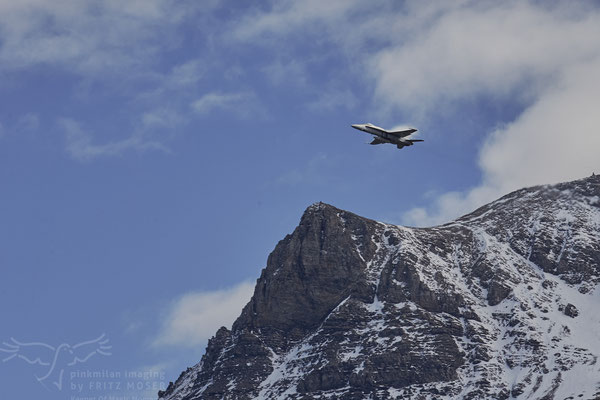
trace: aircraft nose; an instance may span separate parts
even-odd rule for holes
[[[359,125],[358,127],[358,124],[353,124],[350,126],[356,129],[358,129]]]

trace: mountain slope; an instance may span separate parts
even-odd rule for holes
[[[593,176],[584,180],[518,190],[449,224],[431,228],[406,228],[373,221],[322,203],[307,208],[298,227],[276,246],[258,280],[253,297],[230,330],[221,328],[210,342],[200,363],[182,373],[178,380],[159,396],[163,400],[329,398],[339,399],[388,398],[425,399],[560,399],[569,398],[600,399],[600,315],[597,311],[600,301],[600,178]]]

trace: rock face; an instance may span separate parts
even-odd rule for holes
[[[161,400],[224,399],[391,399],[600,399],[600,225],[600,177],[593,177],[560,185],[535,187],[516,191],[449,224],[431,228],[406,228],[373,221],[322,203],[309,206],[295,231],[277,245],[256,284],[255,293],[231,329],[221,328],[211,340],[200,363],[182,373],[178,380],[158,395]]]

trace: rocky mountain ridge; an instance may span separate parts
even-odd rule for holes
[[[276,246],[259,278],[251,301],[246,305],[230,331],[222,327],[210,341],[201,362],[183,372],[177,381],[158,395],[163,400],[222,399],[303,399],[320,398],[343,399],[600,399],[600,313],[596,312],[600,304],[600,177],[594,176],[577,181],[518,190],[449,224],[430,228],[407,228],[373,221],[319,202],[307,208],[298,227]]]

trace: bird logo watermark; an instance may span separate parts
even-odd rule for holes
[[[22,342],[12,338],[8,342],[3,342],[0,348],[0,358],[4,352],[6,355],[1,361],[8,362],[12,360],[21,360],[36,367],[39,372],[34,375],[38,382],[51,391],[54,387],[60,391],[63,387],[63,378],[65,370],[78,364],[86,362],[96,355],[107,356],[111,356],[109,340],[104,333],[97,338],[72,345],[65,343],[55,346],[50,345],[42,342]]]

